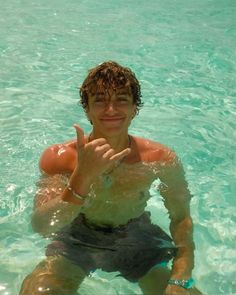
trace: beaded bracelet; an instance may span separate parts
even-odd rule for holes
[[[180,286],[186,289],[188,289],[192,288],[194,284],[194,280],[191,278],[187,280],[171,279],[168,280],[168,284]]]
[[[67,189],[70,191],[73,196],[81,201],[85,201],[86,197],[87,196],[82,196],[76,193],[70,185],[67,185]]]

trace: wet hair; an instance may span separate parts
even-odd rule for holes
[[[80,88],[80,101],[84,109],[86,109],[88,105],[88,94],[93,94],[97,92],[105,92],[110,89],[116,90],[122,88],[128,88],[131,92],[133,98],[133,102],[137,108],[137,114],[139,110],[143,105],[143,103],[141,100],[141,91],[139,82],[136,77],[134,73],[128,67],[124,67],[113,61],[107,61],[90,70],[89,71],[88,75]]]

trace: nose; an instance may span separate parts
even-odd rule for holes
[[[108,101],[106,105],[106,112],[110,114],[111,112],[113,114],[115,111],[115,107],[114,102],[110,101]]]

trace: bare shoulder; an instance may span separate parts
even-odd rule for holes
[[[156,162],[170,163],[176,160],[176,155],[174,151],[165,145],[158,142],[153,141],[149,139],[137,137],[132,137],[133,139],[139,154],[140,158],[141,161],[148,162]]]
[[[42,172],[47,174],[49,175],[53,175],[61,173],[71,173],[74,169],[76,161],[77,154],[76,149],[76,140],[72,140],[67,142],[59,144],[55,144],[46,148],[44,152],[43,152],[39,162],[39,167]]]

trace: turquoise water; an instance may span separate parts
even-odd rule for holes
[[[44,247],[49,242],[33,232],[30,226],[30,216],[35,188],[34,184],[38,177],[38,159],[43,149],[50,144],[67,140],[74,136],[73,124],[77,122],[88,132],[91,128],[77,102],[79,97],[77,88],[83,80],[88,69],[105,60],[114,60],[133,69],[141,81],[145,106],[133,123],[130,130],[132,134],[151,138],[166,144],[176,150],[184,165],[190,188],[194,196],[191,206],[195,226],[196,258],[194,274],[198,287],[208,295],[236,295],[235,272],[235,241],[236,227],[235,204],[236,183],[235,179],[236,103],[236,2],[232,0],[169,1],[151,0],[147,2],[139,0],[75,1],[53,0],[49,1],[12,0],[1,3],[0,18],[0,97],[1,159],[0,172],[1,176],[0,215],[0,295],[14,295],[18,293],[22,280],[44,256]],[[141,294],[139,287],[113,275],[98,271],[92,276],[86,279],[80,289],[80,295],[107,294]],[[168,220],[160,197],[153,192],[154,197],[149,201],[148,208],[153,214],[153,219],[167,230]]]

